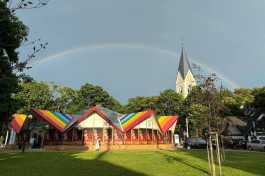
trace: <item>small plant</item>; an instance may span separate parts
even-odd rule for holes
[[[2,136],[0,136],[0,144],[2,144],[2,142],[6,139]]]

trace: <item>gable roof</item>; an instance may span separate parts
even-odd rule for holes
[[[127,132],[142,122],[150,117],[158,128],[162,133],[166,133],[174,124],[175,126],[179,116],[157,116],[153,110],[142,111],[144,112],[131,113],[123,115],[119,113],[100,106],[96,106],[86,110],[81,111],[73,115],[60,113],[58,112],[53,112],[46,110],[31,108],[31,112],[35,113],[39,117],[41,118],[60,132],[67,132],[75,126],[87,118],[91,113],[96,113],[117,130],[121,133],[123,132]],[[13,119],[10,125],[14,128],[14,130],[18,133],[20,132],[26,119],[26,115],[22,114],[15,114]]]
[[[178,71],[181,75],[183,79],[185,79],[187,75],[189,70],[190,70],[193,75],[193,73],[189,63],[188,58],[184,49],[182,48],[181,56],[180,59]]]
[[[86,119],[90,114],[96,113],[100,116],[111,125],[117,130],[121,133],[122,133],[122,129],[118,119],[118,115],[119,117],[121,114],[116,112],[100,106],[94,106],[88,110],[81,116],[80,116],[76,122],[72,124],[72,126],[67,129],[69,129],[74,126],[78,124],[82,121]]]
[[[65,114],[57,112],[52,112],[47,110],[43,110],[39,109],[31,108],[32,113],[33,112],[41,118],[51,125],[57,130],[61,132],[64,132],[66,128],[68,123],[74,118],[74,116],[69,114]]]
[[[139,112],[135,113],[131,113],[120,116],[119,117],[120,122],[124,132],[126,133],[128,131],[133,128],[144,120],[151,116],[151,117],[153,116],[158,125],[157,119],[155,117],[155,112],[153,110],[149,110],[147,111]],[[158,126],[160,127],[159,124]]]
[[[122,115],[122,114],[119,113],[108,109],[101,106],[100,106],[98,107],[97,107],[104,115],[108,117],[109,120],[113,122],[111,123],[113,123],[120,129],[122,129],[120,122],[118,117]]]
[[[162,133],[166,133],[169,129],[170,128],[174,125],[176,125],[177,119],[178,121],[179,116],[158,116],[156,117],[160,126]]]
[[[245,134],[248,130],[247,131],[248,127],[248,123],[242,120],[237,117],[233,116],[230,116],[226,117],[226,119],[229,125],[227,128],[228,131],[230,135],[236,134],[234,135],[240,134],[238,133]]]
[[[74,117],[68,124],[65,128],[64,132],[66,132],[70,130],[71,128],[72,130],[72,128],[76,123],[81,116],[87,111],[88,111],[87,108],[86,110],[82,110],[78,112],[77,112],[73,115]]]
[[[12,127],[16,132],[16,133],[20,133],[21,130],[26,119],[26,115],[24,114],[14,114],[13,117],[13,119],[10,124]]]

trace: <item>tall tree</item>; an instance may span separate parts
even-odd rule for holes
[[[126,113],[135,112],[139,112],[147,110],[155,110],[157,109],[158,97],[156,96],[149,97],[141,96],[137,96],[137,97],[129,99],[127,105],[125,107],[125,111]]]
[[[173,115],[180,114],[182,106],[183,101],[184,99],[182,95],[178,93],[171,89],[164,90],[166,91],[161,92],[158,98],[158,107],[160,110],[161,115]]]
[[[59,85],[54,85],[55,89],[55,92],[53,106],[52,110],[59,112],[66,113],[73,113],[73,109],[75,109],[74,101],[77,95],[75,90],[71,89],[73,88],[58,86]]]
[[[251,106],[252,102],[253,104],[254,99],[253,92],[252,94],[253,90],[252,89],[244,88],[236,88],[234,91],[234,99],[235,99],[238,106],[240,107],[242,105],[247,106]]]
[[[202,108],[206,110],[201,113],[205,115],[205,118],[201,120],[203,120],[207,123],[201,123],[202,125],[200,129],[201,131],[205,131],[204,136],[209,139],[210,144],[210,148],[207,153],[208,153],[208,159],[209,163],[210,173],[213,176],[215,176],[215,167],[213,154],[212,141],[212,137],[214,136],[216,137],[216,141],[218,141],[218,134],[220,135],[224,132],[226,125],[226,123],[224,119],[225,115],[224,110],[225,112],[225,107],[223,102],[221,101],[223,96],[220,96],[220,92],[222,94],[223,89],[222,88],[218,89],[216,86],[216,82],[220,80],[219,79],[215,74],[211,74],[207,76],[206,76],[202,74],[197,74],[196,77],[198,81],[199,85],[202,90],[203,94],[202,98],[203,100]],[[219,165],[220,173],[221,175],[221,164],[219,148],[219,144],[216,145],[217,149],[217,157]],[[197,67],[199,70],[201,69]]]
[[[91,84],[87,83],[81,86],[80,90],[77,90],[77,95],[75,100],[73,101],[77,104],[76,109],[76,111],[84,109],[87,109],[97,105],[101,105],[107,108],[111,109],[115,111],[119,111],[121,107],[121,104],[107,93],[103,88],[99,86],[95,86]]]
[[[21,91],[13,95],[13,97],[14,99],[23,103],[21,107],[16,111],[19,113],[26,113],[28,109],[29,108],[33,106],[36,108],[42,109],[46,109],[48,110],[52,109],[53,102],[54,96],[54,90],[55,90],[52,85],[46,82],[42,82],[33,81],[29,82],[23,82],[18,85],[21,87]]]
[[[252,103],[254,99],[254,96],[252,95],[252,91],[251,89],[243,88],[236,88],[233,93],[230,91],[226,89],[224,90],[220,90],[220,92],[218,92],[219,98],[223,103],[225,108],[225,111],[223,111],[224,115],[229,116],[240,116],[242,115],[242,111],[241,108],[244,107],[246,108],[251,106]]]
[[[263,107],[265,107],[265,87],[261,87],[263,88],[254,88],[253,91],[254,101],[252,102],[252,106],[256,108]]]
[[[12,15],[12,13],[8,7],[6,1],[0,1],[0,17],[2,17],[0,20],[0,100],[1,104],[0,109],[0,119],[2,122],[9,119],[12,115],[18,108],[18,104],[16,100],[12,96],[13,93],[17,93],[19,90],[18,81],[19,83],[19,77],[14,73],[14,69],[18,69],[19,61],[18,54],[17,50],[25,40],[28,34],[28,29],[16,16]]]
[[[23,45],[31,46],[35,44],[35,42],[27,42],[28,31],[28,27],[23,24],[16,15],[15,11],[19,9],[23,9],[38,8],[46,5],[49,0],[40,0],[36,3],[32,3],[31,1],[22,0],[18,1],[6,0],[1,0],[0,3],[0,100],[1,104],[0,109],[0,122],[4,122],[9,121],[11,116],[19,109],[20,103],[12,97],[13,94],[19,92],[20,89],[18,83],[23,79],[28,81],[29,77],[23,74],[19,74],[25,69],[29,68],[27,65],[28,61],[35,57],[35,54],[42,49],[46,47],[47,43],[46,44],[42,44],[38,47],[33,46],[33,52],[27,56],[28,58],[21,59],[19,58],[17,49]]]

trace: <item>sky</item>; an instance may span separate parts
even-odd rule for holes
[[[38,53],[35,58],[30,64],[34,66],[25,72],[38,81],[51,81],[76,90],[86,83],[100,86],[123,104],[127,103],[128,99],[138,96],[154,96],[167,89],[175,90],[175,86],[181,49],[184,47],[190,62],[202,67],[205,75],[216,73],[224,86],[231,90],[240,87],[251,88],[265,86],[265,66],[265,1],[261,0],[250,1],[246,0],[225,0],[221,1],[203,0],[88,0],[63,1],[50,0],[46,7],[29,10],[21,10],[16,12],[17,16],[29,27],[29,39],[33,41],[40,38],[43,42],[49,43],[46,49]],[[32,47],[20,47],[20,55],[22,60],[32,51]]]

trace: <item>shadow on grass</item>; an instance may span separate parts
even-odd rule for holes
[[[226,160],[222,162],[222,170],[236,169],[258,175],[265,175],[264,173],[265,163],[265,153],[263,152],[256,152],[240,151],[237,150],[233,151],[225,151]],[[185,150],[182,150],[178,151],[168,151],[170,152],[177,153],[182,155],[191,156],[205,161],[208,162],[207,157],[207,151],[205,150],[191,150],[189,151]],[[218,166],[218,162],[216,161],[215,163],[217,168]],[[215,160],[216,158],[216,153],[215,155]]]
[[[174,161],[179,162],[188,166],[202,172],[207,174],[208,172],[207,170],[200,168],[202,167],[197,166],[193,163],[188,162],[188,160],[184,160],[183,158],[175,156],[171,156],[164,153],[158,152],[157,153],[161,155],[165,158],[168,163],[172,163]]]
[[[103,160],[107,158],[108,151],[104,152],[81,152],[83,153],[75,152],[37,152],[15,153],[4,153],[0,154],[0,168],[1,176],[25,175],[30,176],[36,175],[40,176],[45,175],[45,176],[49,175],[53,176],[60,175],[68,176],[69,175],[78,175],[109,176],[145,176],[147,175],[133,170],[116,165],[107,161]]]

